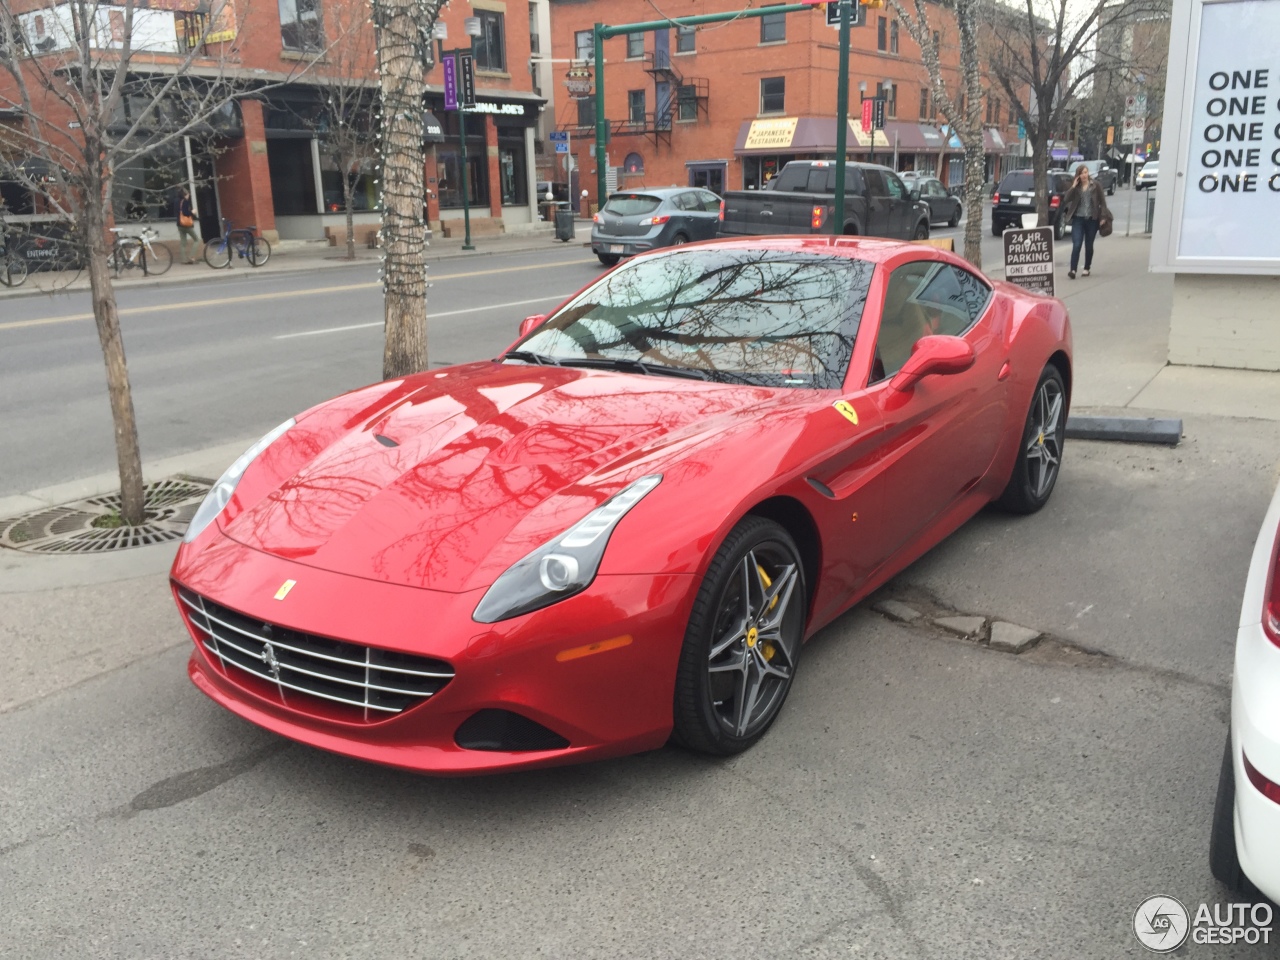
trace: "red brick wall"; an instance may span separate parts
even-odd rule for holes
[[[224,142],[223,151],[216,159],[219,197],[222,216],[238,227],[255,225],[270,242],[279,238],[276,232],[262,106],[258,100],[245,100],[240,103],[244,126],[244,137]]]

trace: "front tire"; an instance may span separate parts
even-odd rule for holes
[[[16,287],[22,284],[27,277],[28,269],[25,258],[17,256],[12,256],[7,258],[3,266],[3,281],[7,287]]]
[[[609,267],[615,266],[620,261],[620,255],[597,253],[597,258],[604,266]]]
[[[1236,844],[1234,825],[1235,778],[1233,762],[1231,736],[1228,732],[1220,773],[1210,838],[1209,858],[1212,875],[1232,891],[1241,891],[1247,888],[1247,880],[1240,866]]]
[[[956,227],[960,221],[961,215],[961,208],[958,206],[947,222],[947,227]]]
[[[769,519],[749,515],[734,528],[715,555],[700,588],[689,619],[678,666],[673,707],[673,738],[691,750],[724,757],[742,752],[759,740],[775,720],[791,687],[800,652],[806,615],[807,593],[798,547],[784,528]]]
[[[924,240],[929,238],[929,225],[927,221],[921,221],[917,226],[914,232],[913,239],[916,240]]]
[[[206,262],[211,268],[220,269],[230,267],[232,255],[231,245],[230,241],[224,238],[215,238],[206,242],[203,255]]]
[[[1062,374],[1050,363],[1043,370],[1031,401],[1012,474],[998,502],[1001,507],[1013,513],[1030,514],[1038,511],[1048,502],[1060,471],[1067,416],[1067,398]]]

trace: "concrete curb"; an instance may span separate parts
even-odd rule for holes
[[[1069,416],[1066,427],[1066,438],[1075,439],[1177,445],[1182,437],[1184,422],[1180,419],[1138,418],[1111,416]]]

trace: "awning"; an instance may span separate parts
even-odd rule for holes
[[[734,147],[734,155],[800,154],[805,153],[835,154],[835,118],[809,117],[776,117],[742,122]],[[896,140],[898,151],[907,153],[937,152],[945,148],[947,153],[963,153],[963,148],[956,136],[935,125],[888,120],[884,128],[874,132],[875,151],[893,150]],[[850,118],[846,147],[849,153],[869,152],[873,138],[863,130],[860,117]],[[986,153],[1003,154],[1007,149],[1007,144],[998,130],[984,128],[984,149]]]
[[[423,116],[423,128],[424,134],[423,139],[425,143],[443,143],[445,139],[443,128],[441,124],[431,111],[424,111]]]

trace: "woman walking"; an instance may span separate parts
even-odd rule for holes
[[[1083,276],[1090,276],[1096,235],[1103,224],[1108,225],[1103,231],[1104,236],[1108,234],[1112,215],[1106,205],[1104,193],[1100,185],[1091,179],[1088,168],[1082,164],[1077,167],[1074,179],[1063,200],[1063,214],[1071,225],[1072,237],[1072,250],[1068,275],[1071,280],[1076,278],[1082,244],[1085,252]]]
[[[177,221],[180,237],[180,256],[185,264],[195,264],[194,256],[199,248],[199,242],[195,232],[195,220],[189,190],[185,187],[180,190]],[[188,252],[188,242],[190,242],[190,252]]]

